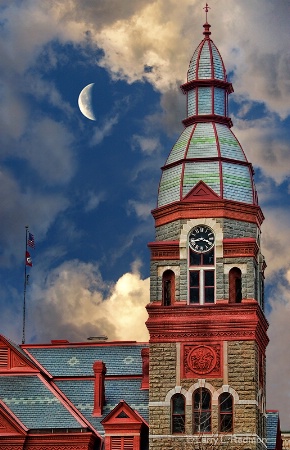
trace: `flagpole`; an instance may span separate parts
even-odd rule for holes
[[[26,296],[27,276],[27,242],[28,226],[25,226],[26,231],[25,244],[25,249],[24,268],[24,287],[23,306],[23,325],[22,344],[26,343],[25,342],[25,329],[26,309]]]

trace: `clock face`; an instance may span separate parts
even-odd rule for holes
[[[198,225],[192,229],[189,235],[189,245],[192,250],[198,253],[205,253],[212,249],[215,240],[214,233],[212,229],[205,225]]]

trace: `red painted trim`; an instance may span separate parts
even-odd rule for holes
[[[203,47],[205,43],[205,40],[203,40],[200,44],[199,48],[198,49],[198,53],[196,61],[196,80],[200,79],[199,78],[198,71],[199,73],[199,68],[200,58]]]
[[[38,368],[4,337],[5,336],[0,335],[0,348],[7,348],[8,352],[7,357],[7,367],[1,367],[0,372],[1,374],[5,372],[9,371],[10,374],[15,372],[20,373],[28,373],[30,372],[34,374],[38,372]],[[16,365],[21,362],[24,365]]]
[[[214,45],[212,40],[210,39],[208,42],[210,58],[211,62],[211,73],[212,79],[215,79],[214,68],[213,54],[212,49],[212,45]]]
[[[254,223],[260,227],[264,219],[263,213],[258,205],[250,205],[245,203],[222,199],[218,200],[206,200],[192,199],[191,203],[183,201],[179,202],[175,202],[155,209],[152,212],[155,222],[156,227],[181,219],[204,218],[225,218]]]
[[[98,417],[102,416],[104,403],[105,401],[105,383],[106,367],[103,361],[95,361],[94,365],[93,363],[93,368],[95,376],[94,385],[94,401],[93,416],[98,416]]]
[[[204,115],[196,115],[188,117],[182,121],[185,127],[195,123],[200,123],[215,122],[227,125],[230,129],[233,125],[231,118],[214,114],[206,114]]]
[[[51,382],[51,386],[66,403],[70,409],[70,410],[74,411],[74,414],[78,416],[80,420],[84,421],[85,426],[91,430],[101,439],[101,436],[100,436],[98,431],[92,425],[83,415],[76,407],[65,395],[57,385],[53,382]]]
[[[223,180],[222,163],[222,159],[221,155],[219,139],[216,128],[216,124],[214,123],[213,125],[216,142],[217,146],[219,161],[219,165],[220,183],[220,195],[222,199],[223,197]]]
[[[192,80],[188,82],[181,85],[180,87],[183,93],[185,94],[189,91],[195,88],[200,87],[207,87],[212,86],[222,88],[229,94],[233,92],[234,92],[234,90],[232,85],[233,84],[226,81],[216,79],[212,78],[213,79],[202,79]]]
[[[208,162],[217,161],[228,162],[237,165],[241,166],[245,166],[249,168],[251,173],[253,169],[251,164],[247,161],[241,161],[219,156],[209,158],[209,157],[192,158],[182,159],[171,163],[162,167],[161,169],[164,170],[186,163],[191,162]]]
[[[99,347],[106,346],[122,346],[126,345],[130,346],[134,345],[139,346],[143,344],[146,346],[147,342],[127,341],[108,341],[96,342],[90,341],[92,342],[70,342],[69,344],[65,345],[42,344],[24,344],[19,346],[22,348],[32,359],[32,357],[29,352],[29,348],[49,348],[53,347],[58,348],[83,347],[90,347],[95,346]]]
[[[205,342],[236,340],[248,340],[256,342],[264,352],[269,340],[267,334],[268,323],[257,301],[254,300],[239,304],[221,303],[201,305],[179,305],[177,301],[173,306],[162,307],[153,302],[146,306],[149,317],[146,323],[150,336],[150,343],[178,342],[188,342],[190,339]]]
[[[0,398],[0,405],[1,409],[0,411],[0,415],[1,417],[1,413],[5,418],[11,425],[12,427],[16,429],[18,433],[23,434],[27,434],[25,433],[29,430],[20,420],[10,409]],[[0,432],[0,436],[2,436],[2,432]]]
[[[87,425],[82,419],[79,415],[79,411],[78,413],[74,412],[76,411],[68,405],[67,398],[60,394],[59,390],[55,390],[55,385],[47,381],[40,373],[36,375],[40,380],[48,389],[61,403],[73,416],[80,424],[81,427],[86,427]]]
[[[165,260],[178,259],[180,258],[179,247],[179,241],[155,241],[157,242],[152,242],[148,244],[148,246],[151,252],[151,259],[154,260]]]
[[[183,201],[189,202],[194,201],[199,201],[203,199],[206,200],[213,200],[217,199],[220,200],[220,196],[219,196],[205,183],[204,183],[201,179],[183,199]]]
[[[187,159],[188,150],[189,148],[192,137],[196,129],[196,126],[198,125],[195,124],[192,129],[192,131],[189,138],[187,143],[185,152],[183,161],[186,161]],[[183,164],[182,167],[181,177],[180,188],[180,199],[182,199],[183,193],[183,183],[185,168],[185,164]],[[180,163],[180,160],[177,162]],[[167,165],[166,167],[168,167]]]
[[[241,238],[237,239],[223,239],[223,257],[253,257],[257,258],[259,250],[259,246],[254,238]]]

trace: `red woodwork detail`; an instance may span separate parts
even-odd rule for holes
[[[146,306],[149,317],[146,323],[150,336],[150,343],[175,342],[185,342],[191,339],[195,339],[205,343],[228,340],[255,340],[264,352],[268,342],[266,331],[268,327],[268,323],[256,300],[252,300],[239,304],[219,303],[208,305],[187,305],[176,303],[172,306],[164,307],[157,303],[153,302]]]
[[[0,338],[0,373],[7,372],[11,373],[12,372],[39,372],[36,368],[23,354],[19,352],[2,336]]]
[[[228,126],[229,128],[233,126],[232,119],[229,117],[222,116],[214,114],[205,114],[203,115],[196,115],[188,117],[182,121],[182,122],[186,128],[187,127],[193,124],[198,123],[204,123],[213,122],[223,124]]]
[[[133,437],[133,446],[132,450],[140,450],[140,436],[142,427],[148,426],[141,416],[128,405],[125,401],[121,400],[119,404],[101,421],[105,431],[105,446],[106,450],[112,450],[112,437],[129,437],[129,436]]]
[[[96,361],[93,366],[94,374],[95,374],[94,393],[94,404],[93,415],[96,416],[101,416],[103,411],[103,408],[105,400],[105,380],[106,368],[105,364],[101,361]]]
[[[221,349],[221,344],[219,343],[204,344],[204,342],[197,343],[185,345],[183,345],[182,349],[183,371],[183,378],[193,378],[195,377],[200,378],[200,376],[206,376],[206,378],[217,378],[222,376]]]
[[[8,435],[12,435],[17,436],[15,435],[25,436],[27,429],[25,426],[21,427],[19,423],[14,419],[10,413],[10,410],[8,413],[8,408],[1,401],[0,418],[0,439],[2,443],[2,437]],[[5,407],[7,410],[6,412],[4,409]]]
[[[60,432],[62,433],[32,434],[28,435],[24,447],[20,447],[26,450],[89,450],[93,449],[96,443],[96,439],[91,432],[70,433]],[[8,450],[12,450],[13,446],[12,448]]]
[[[205,183],[201,180],[194,187],[184,198],[183,201],[191,202],[192,201],[210,200],[214,200],[216,199],[220,200],[220,197]]]
[[[261,208],[257,205],[242,204],[238,202],[223,199],[211,200],[203,200],[201,201],[197,201],[191,202],[187,201],[179,201],[157,208],[152,211],[152,214],[155,220],[155,226],[161,226],[176,220],[198,218],[224,218],[254,223],[259,226],[263,223],[264,217]]]
[[[142,376],[141,389],[149,389],[149,348],[144,348],[141,350],[142,364]]]
[[[225,89],[228,94],[235,92],[233,88],[232,83],[221,80],[213,79],[199,79],[195,80],[192,80],[181,85],[180,87],[183,93],[185,94],[189,91],[197,87],[209,87],[214,86],[216,87]]]
[[[155,241],[157,242],[152,242],[148,244],[148,246],[151,252],[151,260],[165,260],[180,259],[179,248],[179,241]]]
[[[231,239],[223,239],[223,257],[253,257],[257,258],[257,256],[259,249],[258,245],[255,238],[240,238],[236,239],[235,238]]]

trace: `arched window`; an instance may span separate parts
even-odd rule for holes
[[[163,289],[162,296],[162,302],[163,306],[169,306],[174,302],[175,298],[175,275],[173,271],[171,270],[167,270],[163,273],[162,284],[162,291]]]
[[[242,280],[241,271],[239,268],[235,267],[230,270],[229,275],[229,303],[240,303],[242,300]]]
[[[171,402],[171,422],[172,434],[181,433],[185,433],[185,399],[183,395],[181,394],[176,394],[172,397]]]
[[[196,433],[211,432],[211,394],[209,390],[205,388],[199,388],[194,392],[193,397],[193,432]]]
[[[219,397],[219,432],[232,432],[233,430],[233,398],[231,394],[226,392],[223,392]]]

